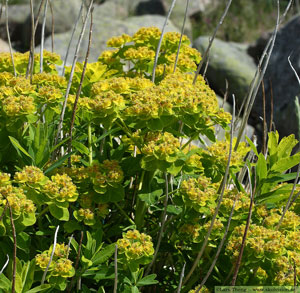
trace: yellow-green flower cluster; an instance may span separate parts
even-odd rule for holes
[[[300,224],[300,216],[298,216],[295,212],[291,211],[287,211],[284,216],[281,223],[280,227],[281,231],[282,229],[289,230],[294,230],[299,228]],[[265,218],[265,223],[266,227],[270,227],[271,228],[275,226],[279,223],[280,220],[282,215],[282,211],[278,209],[273,209],[269,211],[269,215]]]
[[[248,212],[250,204],[250,195],[247,194],[243,192],[239,192],[236,188],[231,190],[225,190],[223,198],[221,208],[222,210],[224,207],[224,212],[225,214],[229,214],[232,208],[234,201],[235,203],[235,209],[233,210],[237,211],[239,210],[243,212]]]
[[[255,224],[251,224],[248,231],[247,236],[245,250],[244,254],[255,258],[260,259],[265,256],[274,257],[278,257],[286,253],[286,242],[285,235],[279,231],[275,231],[271,229],[261,226]],[[226,249],[227,253],[231,255],[235,258],[238,256],[245,228],[245,225],[241,225],[236,227],[235,227],[233,232],[227,244]]]
[[[7,98],[2,101],[3,111],[7,116],[11,116],[13,117],[23,115],[31,114],[35,112],[36,108],[33,97],[27,97],[22,95],[20,96],[12,96]]]
[[[42,86],[51,86],[57,88],[63,89],[66,88],[67,82],[65,78],[56,74],[52,74],[44,72],[40,73],[38,73],[33,75],[32,80],[32,84]]]
[[[10,184],[10,176],[12,176],[8,173],[0,172],[0,187],[5,186],[9,184]]]
[[[80,208],[78,211],[74,211],[74,216],[79,222],[83,221],[85,225],[94,225],[96,223],[95,216],[94,212],[91,209],[87,208]]]
[[[107,42],[107,46],[110,47],[117,48],[121,47],[127,43],[131,42],[132,41],[132,37],[126,34],[122,34],[124,35],[118,37],[114,37],[110,38]]]
[[[170,156],[174,157],[178,151],[179,153],[180,144],[179,139],[175,137],[170,133],[166,132],[162,133],[158,132],[150,132],[152,133],[147,133],[147,134],[144,139],[144,145],[141,150],[142,153],[148,156],[155,156],[157,159],[161,160],[174,161]]]
[[[75,272],[75,270],[73,266],[72,267],[72,262],[68,258],[69,249],[66,245],[62,243],[63,244],[56,244],[54,253],[53,258],[49,267],[49,272],[50,272],[49,276],[59,276],[64,278],[68,278],[74,276]],[[36,262],[36,263],[42,270],[46,269],[50,260],[50,256],[52,252],[53,248],[53,244],[49,249],[35,256]]]
[[[212,184],[210,179],[203,176],[201,176],[196,179],[195,178],[191,178],[182,182],[179,192],[186,204],[192,207],[195,211],[200,211],[202,207],[208,207],[212,205],[217,197],[217,189],[216,191],[217,186],[214,184]]]
[[[207,154],[210,158],[212,162],[211,164],[217,166],[218,166],[223,170],[224,170],[228,162],[230,145],[229,141],[218,141],[209,147],[208,147],[206,151],[203,152],[203,154]],[[246,155],[250,150],[250,148],[246,146],[246,143],[242,142],[241,142],[238,147],[237,151],[232,150],[230,164],[230,166],[240,166],[243,164],[243,160]],[[233,146],[235,145],[236,139],[235,137],[233,140]]]
[[[26,197],[22,188],[15,187],[11,185],[8,184],[8,185],[0,187],[0,202],[2,206],[6,206],[6,200],[8,201],[12,209],[13,213],[16,217],[20,216],[22,214],[34,214],[36,210],[36,208],[34,204],[31,200]]]
[[[127,60],[132,60],[133,62],[137,60],[144,61],[150,60],[154,59],[155,55],[155,51],[148,48],[149,47],[143,46],[142,46],[135,48],[131,48],[127,49],[124,53],[124,59]]]
[[[154,250],[152,240],[150,236],[140,232],[136,230],[130,230],[123,234],[123,238],[118,240],[117,242],[119,254],[125,254],[126,257],[128,261],[137,260],[142,258],[143,257],[150,257],[154,254]]]
[[[49,198],[54,199],[59,202],[73,202],[77,200],[78,196],[77,190],[76,187],[69,176],[65,174],[59,175],[61,174],[57,174],[52,176],[51,175],[51,180],[48,181],[43,187],[43,191],[47,194]]]
[[[41,184],[48,180],[48,179],[38,167],[32,166],[25,166],[21,172],[16,172],[14,176],[14,180],[19,183],[27,183],[31,185]]]

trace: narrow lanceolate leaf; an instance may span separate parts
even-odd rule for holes
[[[9,136],[9,138],[12,144],[16,149],[18,151],[20,151],[27,156],[33,160],[33,159],[30,155],[21,145],[18,140],[13,137]]]

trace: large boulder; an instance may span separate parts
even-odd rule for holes
[[[139,28],[144,27],[156,26],[162,28],[165,19],[163,16],[153,15],[147,15],[130,17],[123,21],[117,19],[113,19],[109,17],[100,17],[96,9],[94,12],[94,22],[92,40],[92,44],[90,50],[90,61],[96,61],[101,52],[107,49],[106,44],[107,40],[111,37],[121,35],[125,33],[130,35],[136,32]],[[55,35],[54,42],[55,51],[64,58],[71,35],[71,30],[70,32]],[[83,39],[81,48],[79,52],[79,59],[80,63],[84,60],[86,53],[88,41],[88,25]],[[70,51],[68,64],[72,63],[72,59],[74,55],[76,46],[79,36],[79,30],[75,34]],[[170,21],[166,28],[166,31],[179,31]],[[51,50],[51,37],[48,37],[45,42],[45,49]],[[37,50],[39,50],[38,46]]]
[[[223,96],[226,90],[226,79],[228,82],[229,97],[234,94],[238,103],[241,104],[247,93],[250,84],[255,74],[256,68],[255,64],[252,58],[248,56],[243,47],[240,47],[235,44],[227,43],[221,40],[215,39],[211,48],[208,68],[206,76],[211,87],[219,94]],[[208,46],[209,42],[209,37],[205,36],[206,37],[200,37],[194,41],[193,46],[203,54]]]
[[[275,125],[281,136],[285,136],[294,133],[299,139],[299,124],[297,121],[297,114],[295,110],[294,102],[296,96],[300,97],[300,87],[297,81],[296,77],[289,64],[288,59],[289,55],[292,64],[300,76],[300,41],[299,37],[300,25],[300,15],[296,15],[278,31],[272,55],[264,78],[265,90],[267,105],[266,109],[268,118],[270,118],[270,100],[271,94],[273,94],[274,118]],[[262,108],[261,106],[262,94],[260,90],[255,102],[253,113],[256,117],[262,115]]]

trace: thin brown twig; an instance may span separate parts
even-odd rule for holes
[[[62,75],[63,77],[65,73],[65,69],[69,53],[72,41],[76,30],[80,19],[81,17],[84,6],[84,0],[82,0],[82,3],[79,12],[78,16],[74,25],[70,40],[67,48],[66,53],[63,64],[63,68]]]
[[[37,18],[35,22],[34,17],[34,15],[33,0],[30,0],[30,4],[31,22],[31,40],[29,58],[26,73],[26,77],[27,79],[30,72],[30,77],[32,81],[32,77],[34,65],[34,54],[35,40],[35,36],[37,27],[39,20],[40,14],[45,0],[41,0],[37,15]]]
[[[3,7],[3,3],[1,3],[0,14],[0,21],[2,17]]]
[[[9,208],[10,216],[10,220],[12,228],[13,244],[13,265],[12,282],[12,293],[16,292],[15,291],[16,272],[16,262],[17,246],[16,231],[14,223],[12,209],[10,204],[7,198],[4,194],[1,195],[4,197]]]
[[[74,267],[75,270],[75,272],[78,267],[81,251],[82,244],[83,240],[83,231],[81,231],[81,237],[79,243],[77,255]],[[67,287],[67,292],[70,293],[74,283],[75,277],[76,276],[73,276],[70,283],[68,289]]]
[[[173,73],[175,73],[178,60],[179,56],[180,49],[181,45],[184,32],[188,10],[190,0],[187,0],[187,2],[185,12],[184,18],[182,26],[180,38],[178,47],[176,57],[174,66]]]
[[[270,90],[271,106],[270,121],[269,131],[271,132],[272,131],[273,121],[274,106],[273,91],[272,82],[273,81],[269,80],[270,86]]]
[[[10,36],[8,20],[8,0],[6,0],[5,5],[5,10],[6,26],[6,30],[8,42],[9,48],[12,64],[13,69],[14,73],[14,77],[15,76],[17,75],[14,61],[14,57],[13,54],[11,41]]]
[[[51,44],[52,54],[54,51],[54,27],[55,29],[54,22],[54,15],[52,3],[52,0],[49,0],[49,4],[51,15]]]
[[[166,192],[164,203],[164,209],[162,215],[161,222],[161,226],[157,243],[155,251],[151,262],[148,266],[146,270],[145,275],[146,276],[149,274],[152,267],[156,260],[157,256],[160,246],[164,231],[166,221],[167,211],[167,207],[169,196],[169,182],[168,175],[169,174],[165,173],[165,194]]]
[[[113,292],[115,293],[117,292],[118,278],[118,264],[117,260],[118,252],[118,247],[116,243],[115,247],[114,260],[114,268],[115,274],[114,283],[114,287]]]
[[[209,44],[199,64],[196,72],[194,77],[193,84],[195,84],[198,76],[205,60],[206,60],[208,56],[212,45],[216,35],[219,28],[222,24],[226,16],[231,4],[232,0],[229,0],[227,3],[226,7],[222,16],[221,17],[221,18],[215,29],[213,34],[209,41]]]
[[[205,284],[210,275],[213,270],[218,259],[229,231],[230,225],[233,215],[236,202],[238,197],[238,193],[237,193],[234,200],[229,218],[228,219],[227,226],[221,241],[218,247],[216,254],[212,263],[206,275],[202,281],[200,285],[197,289],[195,293],[198,293]]]
[[[154,64],[152,72],[152,81],[154,84],[155,80],[155,72],[157,65],[159,54],[162,42],[165,29],[170,16],[173,9],[175,5],[176,1],[177,0],[173,0],[169,9],[167,16],[166,16],[164,24],[162,28],[160,39],[158,44],[155,56]]]
[[[220,194],[217,206],[212,217],[210,226],[206,234],[204,241],[200,250],[193,264],[193,265],[188,274],[183,282],[183,284],[187,284],[186,283],[190,278],[195,270],[203,254],[208,242],[211,233],[213,228],[214,223],[218,214],[223,198],[224,193],[226,188],[227,178],[229,174],[229,170],[232,153],[233,131],[234,118],[233,116],[231,121],[230,140],[230,144],[228,158],[227,164],[224,176],[221,184],[219,190],[220,190]],[[235,99],[233,94],[233,100],[235,104]],[[235,106],[234,104],[233,111],[235,111]]]
[[[241,263],[244,249],[245,248],[247,235],[250,225],[250,223],[252,215],[252,210],[254,201],[254,197],[256,186],[256,182],[254,182],[254,186],[252,189],[251,177],[250,173],[250,169],[248,167],[248,171],[250,190],[250,194],[251,196],[249,210],[246,224],[245,228],[241,245],[241,249],[240,249],[237,261],[235,266],[234,273],[231,284],[231,286],[235,286],[236,281]],[[255,177],[254,175],[254,179],[255,181]]]
[[[75,120],[77,106],[80,95],[81,92],[84,79],[89,56],[92,39],[93,19],[93,10],[92,8],[91,13],[90,28],[89,33],[88,46],[85,59],[80,82],[76,95],[75,101],[74,103],[71,121],[69,132],[69,136],[70,138],[68,146],[68,153],[71,153],[72,143],[73,128]],[[70,168],[71,166],[71,157],[69,157],[68,162]]]
[[[60,119],[58,126],[57,135],[56,133],[55,141],[54,145],[57,145],[59,138],[62,134],[62,132],[61,134],[64,118],[65,112],[70,91],[72,83],[76,65],[78,59],[78,55],[79,51],[81,45],[85,30],[88,18],[92,9],[94,0],[91,0],[88,9],[82,28],[77,44],[75,51],[74,57],[71,70],[69,79],[67,87],[61,112]],[[54,151],[52,158],[53,160],[55,156],[55,152]]]
[[[272,35],[268,42],[260,59],[260,61],[255,74],[254,78],[251,83],[249,92],[246,100],[244,113],[241,125],[239,129],[235,146],[234,150],[236,151],[240,142],[249,117],[258,91],[262,80],[263,79],[270,59],[274,46],[280,23],[281,24],[290,8],[293,1],[294,0],[290,0],[284,12],[280,18],[280,9],[279,0],[277,0],[277,16],[276,25]],[[260,71],[260,74],[257,73]]]
[[[206,275],[203,279],[200,285],[197,289],[195,293],[201,292],[200,291],[202,287],[203,287],[210,275],[213,270],[218,259],[226,239],[230,226],[230,225],[234,211],[235,206],[238,196],[238,194],[236,194],[232,207],[230,215],[228,219],[227,225],[223,236],[221,241],[218,247],[216,254],[212,263]],[[232,127],[231,125],[232,130],[231,135],[233,135],[233,126],[235,118],[235,99],[233,95],[233,108],[232,123]]]

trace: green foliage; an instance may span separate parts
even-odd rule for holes
[[[71,68],[66,69],[67,78],[57,75],[55,64],[61,63],[55,54],[45,52],[44,73],[38,73],[38,61],[31,80],[24,77],[28,55],[15,54],[18,76],[13,77],[10,55],[0,54],[0,148],[1,152],[0,193],[0,263],[4,263],[8,254],[10,258],[9,264],[0,278],[0,289],[9,293],[12,285],[12,248],[14,240],[7,200],[10,204],[17,237],[16,292],[39,292],[74,291],[80,278],[83,292],[113,292],[116,264],[118,272],[118,292],[140,292],[149,286],[150,290],[161,292],[174,292],[178,285],[183,264],[189,271],[210,227],[218,201],[226,167],[230,158],[228,182],[236,184],[227,187],[209,238],[209,243],[191,278],[184,284],[183,291],[188,291],[199,284],[199,275],[207,271],[225,231],[230,212],[235,204],[227,241],[206,286],[211,290],[215,284],[228,283],[232,265],[236,259],[249,210],[250,200],[249,184],[238,180],[245,164],[249,166],[252,189],[255,193],[252,223],[239,277],[236,283],[247,286],[256,282],[278,285],[291,283],[290,276],[280,275],[284,263],[289,266],[300,259],[300,253],[294,242],[300,237],[296,232],[300,224],[300,207],[296,199],[292,210],[287,213],[280,228],[276,229],[282,214],[282,209],[293,185],[287,182],[297,176],[287,171],[299,163],[300,155],[291,153],[297,142],[292,135],[279,141],[278,133],[269,133],[268,155],[259,154],[252,142],[248,139],[250,147],[243,142],[231,154],[229,133],[223,142],[216,139],[215,126],[222,127],[228,132],[231,115],[219,109],[216,96],[200,75],[194,85],[192,73],[201,59],[200,54],[188,46],[189,40],[184,35],[177,68],[174,73],[174,63],[180,36],[176,33],[167,33],[163,39],[162,50],[158,57],[155,82],[151,82],[154,56],[161,32],[156,28],[143,28],[132,36],[124,35],[110,39],[107,44],[115,50],[102,52],[97,62],[88,64],[79,98],[71,143],[68,135],[75,99],[84,65],[77,63],[62,127],[64,138],[55,145],[55,138]],[[210,141],[207,147],[196,147],[190,142],[205,137]],[[256,162],[245,162],[244,159],[251,147],[258,158]],[[58,224],[60,228],[54,249],[53,236]],[[45,284],[41,284],[42,277],[48,265]],[[254,273],[256,264],[260,268]]]

